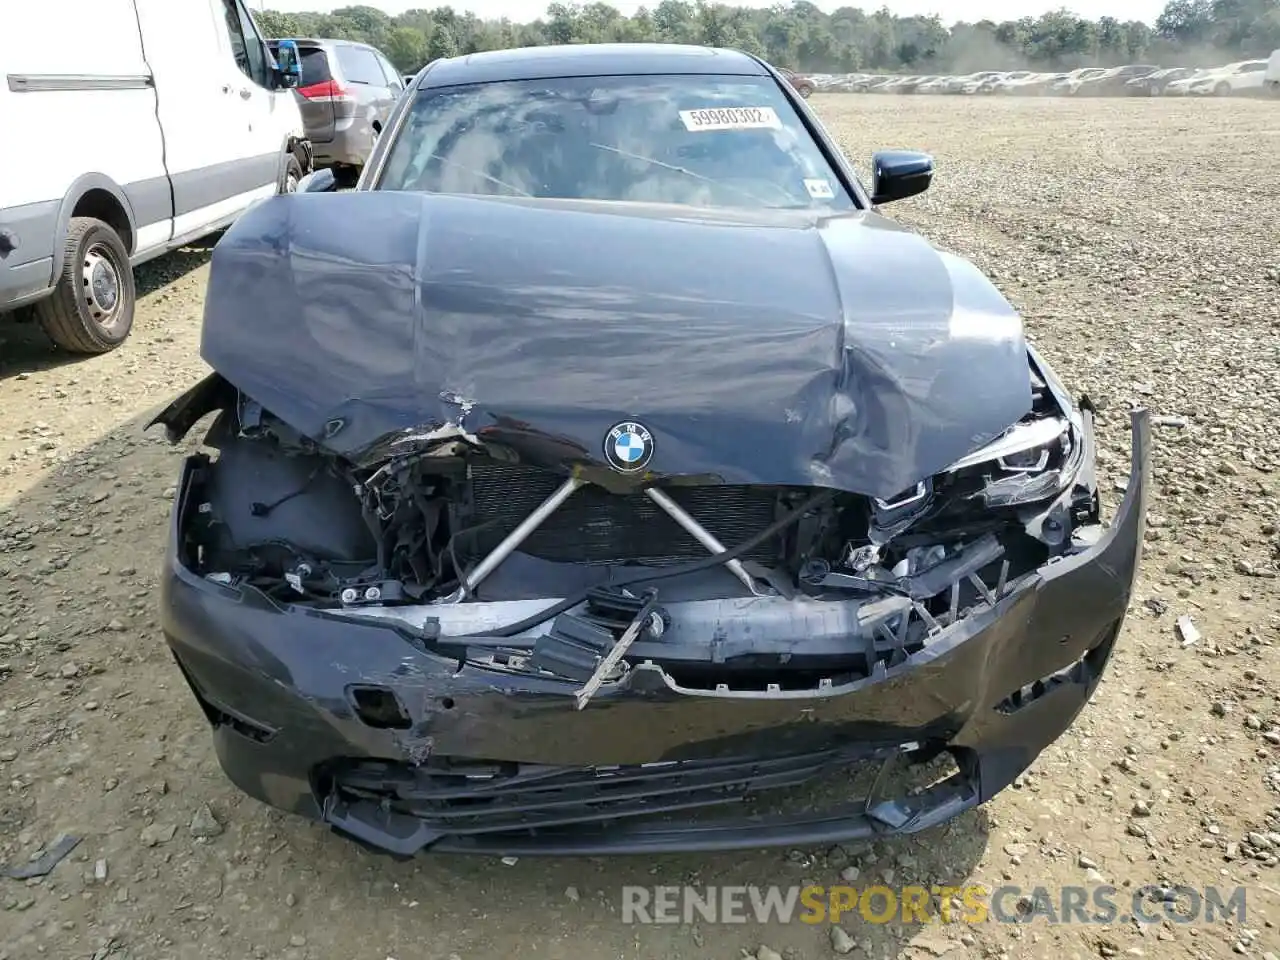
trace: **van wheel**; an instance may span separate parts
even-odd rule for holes
[[[358,181],[361,172],[361,168],[354,165],[343,164],[333,166],[334,175],[339,189],[353,189]]]
[[[36,304],[36,314],[46,334],[55,344],[71,352],[86,354],[103,354],[120,345],[128,336],[133,323],[135,307],[135,285],[127,251],[115,230],[103,221],[88,217],[71,218],[64,246],[64,264],[53,293]]]
[[[295,156],[290,155],[288,160],[284,179],[281,185],[281,193],[292,193],[296,192],[299,183],[303,175],[301,165]]]

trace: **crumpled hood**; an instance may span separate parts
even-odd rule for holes
[[[1018,314],[973,266],[875,214],[860,212],[820,218],[811,212],[738,213],[658,206],[368,192],[281,196],[247,211],[216,247],[206,301],[202,355],[223,377],[290,425],[338,454],[365,460],[401,430],[417,435],[450,424],[532,462],[600,472],[606,434],[618,421],[636,420],[651,432],[655,448],[645,476],[695,475],[737,483],[821,485],[883,497],[897,494],[996,436],[1030,410],[1031,396],[1026,348]]]

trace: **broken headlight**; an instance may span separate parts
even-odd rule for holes
[[[945,472],[952,474],[967,472],[984,474],[985,483],[975,495],[988,507],[1018,506],[1042,501],[1060,494],[1072,484],[1082,464],[1085,449],[1076,422],[1065,416],[1050,416],[1018,423],[990,443],[955,462]]]

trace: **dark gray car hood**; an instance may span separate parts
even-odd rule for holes
[[[656,446],[646,476],[713,476],[731,483],[819,485],[884,497],[899,493],[1001,433],[1031,408],[1031,390],[1021,322],[1011,306],[974,267],[876,214],[860,212],[821,218],[811,212],[726,213],[657,206],[369,192],[281,196],[256,205],[226,234],[214,252],[203,330],[202,355],[224,378],[296,429],[352,460],[368,460],[404,431],[416,436],[451,425],[531,462],[602,472],[604,436],[619,421],[636,420],[650,430]]]

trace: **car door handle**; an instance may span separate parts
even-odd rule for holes
[[[252,95],[252,91],[248,88],[242,88],[240,91],[240,95],[241,99],[245,100],[249,100]]]

